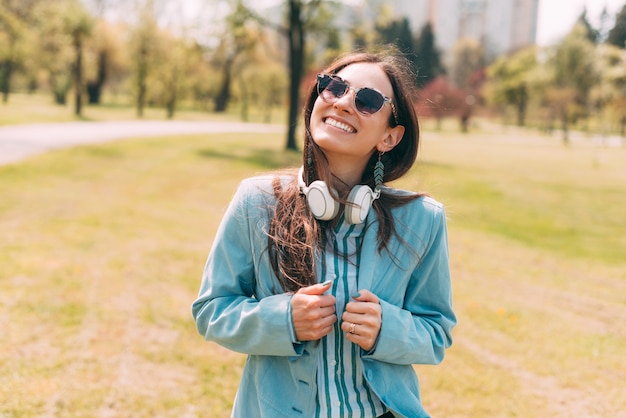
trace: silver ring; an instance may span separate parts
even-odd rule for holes
[[[356,325],[355,323],[351,323],[349,330],[350,335],[351,334],[354,334],[355,329]]]

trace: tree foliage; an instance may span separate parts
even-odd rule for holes
[[[485,89],[488,100],[493,104],[497,105],[514,106],[517,114],[517,125],[524,126],[525,122],[526,112],[529,102],[530,89],[529,82],[529,75],[537,67],[537,50],[534,46],[518,51],[518,52],[510,56],[503,56],[497,59],[487,70],[488,82]]]
[[[598,43],[600,39],[600,31],[592,26],[587,16],[587,12],[586,7],[582,13],[577,20],[577,24],[583,27],[586,37],[590,42],[594,43]]]
[[[133,83],[137,115],[139,117],[143,117],[148,95],[148,80],[158,62],[157,53],[159,45],[154,42],[158,32],[158,25],[151,5],[148,1],[140,10],[140,18],[138,24],[131,30],[130,46],[131,56],[134,57],[132,63]]]
[[[255,27],[255,21],[249,19],[250,14],[247,8],[241,3],[237,3],[236,7],[226,20],[227,24],[227,30],[221,40],[216,57],[222,70],[222,77],[219,91],[215,99],[215,112],[221,112],[225,111],[231,96],[231,87],[233,76],[233,68],[237,59],[243,54],[253,49],[260,36],[259,28]]]
[[[542,113],[559,122],[566,133],[572,123],[587,122],[589,115],[602,115],[604,123],[620,123],[623,131],[626,124],[626,89],[624,80],[626,29],[626,6],[617,14],[613,28],[606,11],[597,30],[589,23],[586,12],[582,13],[575,29],[558,44],[552,47],[522,50],[496,60],[485,73],[485,55],[479,42],[466,39],[459,42],[454,50],[450,68],[444,68],[436,44],[432,26],[426,25],[416,34],[406,17],[395,17],[390,3],[379,7],[373,17],[336,0],[285,0],[270,8],[261,8],[251,0],[202,0],[194,26],[175,12],[190,3],[159,0],[0,0],[0,91],[6,104],[12,91],[43,90],[63,105],[71,97],[79,114],[84,94],[92,105],[105,100],[133,102],[140,117],[147,105],[163,107],[168,117],[174,117],[177,108],[184,104],[209,111],[226,109],[229,102],[236,102],[243,120],[247,120],[252,106],[262,109],[264,120],[271,120],[272,109],[280,105],[288,108],[287,148],[296,149],[295,133],[301,116],[303,85],[314,82],[312,75],[323,65],[347,49],[376,48],[384,44],[392,44],[414,62],[422,97],[419,113],[435,117],[471,115],[473,100],[482,105],[483,92],[492,105],[515,108],[519,125]],[[107,20],[112,10],[117,11],[118,22]],[[489,83],[480,91],[486,75]]]
[[[568,142],[569,125],[578,119],[587,116],[589,111],[589,97],[591,89],[599,79],[594,62],[594,46],[587,36],[586,28],[577,23],[572,30],[555,49],[547,64],[547,70],[550,75],[549,84],[543,91],[545,103],[549,106],[553,115],[561,121],[564,142]]]
[[[393,45],[401,52],[413,58],[414,54],[414,43],[412,30],[407,16],[399,19],[391,20],[385,23],[380,23],[376,25],[376,30],[378,37],[378,42],[383,45],[388,44]]]
[[[618,13],[617,13],[614,27],[609,31],[607,41],[608,43],[616,46],[623,49],[626,49],[626,3]]]
[[[457,42],[454,48],[453,53],[452,82],[459,88],[463,90],[470,90],[471,77],[485,66],[485,53],[481,44],[476,40],[468,38],[463,38]]]
[[[418,85],[422,87],[426,85],[437,76],[442,75],[446,73],[445,68],[442,63],[440,54],[436,47],[435,36],[431,24],[427,23],[422,29],[418,37],[415,42],[415,57],[416,67],[418,74]]]
[[[444,117],[453,116],[461,116],[466,110],[466,94],[451,83],[443,76],[438,76],[419,91],[419,99],[417,109],[419,116],[435,117],[437,121],[437,130],[441,129],[441,123]]]
[[[284,23],[276,24],[254,12],[248,6],[248,11],[253,18],[276,31],[285,37],[287,41],[287,59],[289,71],[289,84],[288,117],[286,149],[297,150],[296,132],[300,111],[301,84],[305,68],[307,36],[313,33],[319,33],[328,27],[328,19],[324,18],[326,14],[326,7],[335,2],[319,0],[286,0],[283,4],[286,11],[286,17]]]
[[[23,71],[29,54],[29,46],[33,41],[32,31],[29,30],[28,22],[32,19],[30,7],[33,1],[4,0],[0,5],[0,92],[2,95],[2,101],[7,104],[11,88],[11,82],[14,74],[19,71]]]

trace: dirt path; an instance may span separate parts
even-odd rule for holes
[[[16,162],[37,154],[51,150],[93,143],[98,143],[126,138],[167,135],[233,132],[254,132],[263,133],[272,132],[279,133],[284,131],[284,127],[277,125],[230,122],[159,121],[112,121],[108,122],[77,122],[19,125],[0,127],[0,165]]]

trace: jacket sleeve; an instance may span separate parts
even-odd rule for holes
[[[424,250],[410,275],[402,307],[381,299],[382,315],[382,325],[377,345],[374,350],[364,355],[364,359],[368,358],[395,364],[437,364],[443,360],[445,350],[452,344],[451,330],[456,325],[456,317],[453,310],[446,221],[444,208],[436,202],[430,206],[431,217],[430,232],[422,237],[425,243]]]
[[[292,344],[291,295],[280,293],[261,298],[256,296],[258,266],[263,255],[267,256],[266,251],[260,247],[265,245],[264,232],[259,230],[260,217],[263,213],[263,199],[253,198],[263,194],[252,181],[243,181],[231,202],[219,227],[206,263],[198,296],[192,305],[192,313],[198,330],[206,340],[213,341],[231,350],[249,354],[285,356],[297,355],[301,344]],[[263,278],[271,282],[272,278]]]

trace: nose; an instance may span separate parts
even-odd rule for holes
[[[335,101],[333,105],[334,108],[351,113],[352,113],[354,109],[354,97],[355,91],[351,86],[346,93]]]

